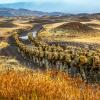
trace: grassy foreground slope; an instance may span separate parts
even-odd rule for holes
[[[88,85],[81,81],[80,79],[76,78],[75,79],[70,77],[71,76],[66,75],[63,73],[55,71],[42,72],[38,70],[39,71],[34,71],[30,69],[26,68],[19,64],[18,63],[15,59],[10,58],[0,57],[0,78],[0,100],[99,100],[100,96],[100,88],[98,85],[92,86],[88,84]]]

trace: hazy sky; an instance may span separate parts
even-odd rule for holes
[[[48,5],[49,8],[48,9],[52,11],[54,10],[55,11],[52,5],[56,5],[54,6],[57,12],[59,10],[60,11],[64,11],[64,12],[68,10],[74,12],[74,11],[83,12],[100,12],[100,0],[0,0],[0,3],[7,3],[22,2],[32,2],[37,5],[41,5],[46,4],[46,8]]]
[[[59,2],[68,4],[69,3],[83,5],[88,5],[88,6],[92,4],[92,5],[96,5],[100,6],[100,0],[0,0],[0,3],[6,3],[19,2],[29,2],[42,3],[48,2],[57,3]]]

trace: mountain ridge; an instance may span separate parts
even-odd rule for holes
[[[8,7],[4,8],[0,7],[0,16],[5,16],[5,17],[9,16],[7,17],[14,16],[57,16],[68,15],[66,13],[56,12],[50,12],[52,13],[39,11],[34,11],[27,9],[21,8],[17,9],[11,8],[6,8]]]

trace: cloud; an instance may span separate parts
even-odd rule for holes
[[[50,3],[54,3],[61,4],[59,3],[64,4],[68,4],[66,5],[71,4],[77,5],[90,6],[100,6],[100,0],[0,0],[0,3],[7,3],[20,2],[32,2],[37,4]]]
[[[83,5],[86,4],[86,5],[89,4],[87,5],[92,4],[99,4],[100,6],[100,0],[27,0],[30,1],[38,3],[48,3],[46,2],[55,3],[64,3],[68,4],[66,3],[79,4]]]
[[[83,1],[89,1],[87,0],[31,0],[32,2],[41,3],[46,3],[50,2],[51,3],[72,3],[77,4],[77,3],[81,4],[85,2]]]
[[[38,4],[47,3],[51,3],[64,4],[68,5],[73,4],[71,5],[79,6],[92,7],[100,6],[100,0],[30,0]]]
[[[4,2],[10,2],[8,3],[13,2],[36,2],[41,3],[50,2],[54,3],[55,1],[55,3],[59,2],[66,3],[85,3],[89,1],[92,2],[91,0],[0,0],[0,2],[4,3],[2,2],[6,3]],[[96,0],[94,1],[98,1],[100,0]]]

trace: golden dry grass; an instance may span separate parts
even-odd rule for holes
[[[99,100],[100,98],[100,88],[99,86],[95,86],[95,88],[89,85],[87,85],[80,80],[81,79],[76,78],[74,79],[69,76],[64,74],[65,73],[61,73],[53,71],[44,72],[38,71],[34,71],[26,69],[24,70],[15,70],[11,69],[13,70],[4,71],[0,73],[0,97],[4,99],[5,100]]]
[[[99,100],[100,96],[100,87],[97,85],[95,85],[95,87],[88,85],[83,82],[78,78],[72,78],[64,73],[54,71],[42,72],[38,70],[39,71],[34,71],[30,69],[26,68],[18,63],[15,59],[7,57],[2,56],[1,58],[0,56],[0,100]]]
[[[34,70],[27,68],[24,66],[23,66],[15,59],[14,58],[1,56],[0,59],[0,100],[99,100],[100,96],[100,86],[99,86],[95,84],[95,86],[89,85],[90,84],[85,84],[83,81],[76,77],[77,78],[71,78],[70,76],[60,72],[54,71],[43,72],[39,70]]]
[[[95,32],[91,33],[93,32],[89,33],[84,33],[86,34],[82,33],[71,34],[67,32],[63,34],[62,35],[60,31],[55,33],[56,32],[53,32],[49,31],[59,26],[60,25],[64,24],[65,23],[69,23],[67,22],[61,22],[63,23],[58,23],[52,24],[44,25],[44,29],[46,30],[40,32],[39,35],[39,36],[43,36],[41,37],[48,39],[50,41],[63,41],[61,40],[66,41],[74,42],[72,41],[77,42],[81,42],[85,43],[83,42],[90,43],[100,43],[100,32],[99,32],[93,33]],[[96,24],[100,25],[100,21],[98,20],[92,20],[88,22],[82,22],[80,23],[86,24],[90,23],[91,24]],[[100,28],[99,27],[95,28],[97,27],[92,27],[92,28],[100,30]]]
[[[5,28],[0,27],[0,37],[9,38],[7,37],[11,36],[13,31],[17,29],[26,29],[30,27],[30,28],[34,25],[25,23],[23,23],[27,21],[25,19],[24,21],[22,20],[19,21],[17,18],[16,20],[11,22],[13,24],[17,26],[13,27],[9,27],[11,28],[3,27]],[[2,21],[7,19],[3,18],[4,19],[0,20],[1,23]]]

